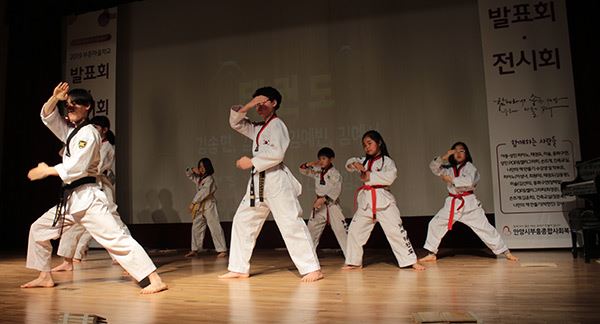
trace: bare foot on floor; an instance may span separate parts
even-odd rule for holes
[[[232,272],[228,272],[228,273],[221,275],[218,276],[219,279],[244,279],[249,277],[249,274],[245,273]]]
[[[168,286],[164,283],[161,281],[157,283],[152,283],[144,288],[140,291],[140,294],[152,294],[167,290],[168,288]]]
[[[362,269],[362,265],[352,265],[346,264],[340,269],[343,270],[358,270]]]
[[[519,258],[515,256],[510,252],[506,252],[505,254],[504,252],[504,256],[505,256],[507,260],[512,261],[518,261],[519,259]]]
[[[320,280],[324,278],[323,273],[319,270],[309,273],[302,277],[301,281],[304,282],[314,282]]]
[[[433,262],[437,260],[437,258],[435,254],[434,254],[431,253],[426,256],[420,259],[419,258],[419,262]]]
[[[84,262],[80,259],[73,259],[73,263],[79,263]]]
[[[186,258],[193,257],[197,256],[198,255],[197,251],[191,251],[186,254],[185,255]]]
[[[227,257],[227,252],[220,252],[217,254],[217,258],[223,258]]]
[[[73,264],[69,262],[65,261],[63,263],[55,267],[51,270],[52,272],[71,271],[73,271]]]
[[[422,265],[418,263],[416,263],[412,265],[413,270],[418,271],[422,271],[427,269]]]
[[[49,275],[45,276],[41,275],[39,277],[31,281],[20,286],[22,288],[50,288],[55,286],[55,284],[51,276]]]

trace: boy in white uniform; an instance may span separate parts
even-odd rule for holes
[[[230,111],[230,124],[233,129],[252,140],[253,158],[244,156],[236,162],[237,167],[243,170],[252,169],[247,191],[238,208],[233,220],[228,273],[218,277],[224,279],[249,277],[250,259],[258,235],[267,217],[271,211],[284,240],[289,253],[294,263],[303,277],[302,281],[309,282],[324,278],[306,225],[301,216],[302,211],[297,197],[301,194],[301,185],[283,163],[284,156],[290,142],[287,127],[275,113],[281,102],[281,94],[273,87],[265,87],[256,90],[251,101],[244,106],[233,106]],[[253,123],[246,117],[246,113],[255,106],[258,114],[264,119],[264,123]]]
[[[21,286],[22,288],[51,287],[55,285],[50,272],[52,247],[50,240],[58,238],[63,231],[68,231],[73,224],[78,223],[84,226],[98,243],[102,245],[138,282],[147,277],[151,283],[140,291],[144,294],[156,293],[167,289],[167,285],[163,283],[154,265],[142,247],[129,235],[122,230],[115,219],[118,215],[96,181],[100,159],[100,134],[89,122],[87,118],[89,110],[94,107],[94,100],[86,90],[74,89],[70,91],[68,83],[60,83],[54,90],[52,95],[44,105],[41,112],[42,121],[66,146],[62,163],[51,167],[42,162],[28,172],[28,178],[33,181],[43,179],[49,176],[59,176],[64,182],[62,198],[58,205],[51,208],[33,223],[30,229],[26,267],[40,271],[39,277]],[[68,122],[61,117],[55,106],[61,101],[66,101]]]
[[[321,235],[326,225],[330,224],[336,238],[345,256],[348,227],[339,202],[339,198],[342,188],[342,176],[332,163],[335,157],[334,151],[330,147],[326,147],[319,149],[317,161],[304,163],[299,168],[301,173],[315,179],[315,189],[316,197],[313,203],[311,217],[308,222],[308,228],[312,238],[315,248],[318,246]]]

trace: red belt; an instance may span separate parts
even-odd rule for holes
[[[367,190],[371,191],[371,197],[372,203],[371,201],[372,208],[373,222],[377,221],[376,220],[376,218],[377,200],[376,189],[385,188],[389,187],[388,186],[382,185],[364,185],[360,187],[355,191],[354,200],[354,209],[356,212],[357,208],[357,199],[358,193],[362,190]]]
[[[463,208],[465,202],[463,197],[470,195],[474,193],[473,191],[467,191],[457,194],[455,194],[449,193],[449,196],[453,197],[451,203],[449,218],[448,225],[448,230],[452,230],[452,227],[454,218],[455,208],[455,203],[457,199],[461,201],[460,205],[456,209],[457,211]]]

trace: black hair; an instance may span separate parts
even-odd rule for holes
[[[362,140],[363,142],[366,137],[370,138],[374,141],[379,145],[380,151],[382,156],[390,156],[385,142],[382,137],[380,133],[375,130],[369,130],[363,135]],[[373,158],[373,156],[367,156],[368,159]]]
[[[199,168],[201,163],[203,165],[205,169],[205,173],[203,176],[205,177],[213,174],[214,173],[214,169],[211,160],[208,158],[203,158],[198,161],[198,166]]]
[[[374,130],[369,130],[363,135],[362,140],[364,143],[364,139],[368,137],[374,141],[379,145],[379,149],[382,157],[382,164],[383,166],[385,156],[386,156],[390,157],[389,153],[387,149],[387,146],[381,135],[378,131]],[[367,163],[367,162],[372,159],[376,157],[375,156],[371,156],[367,154],[365,160],[364,159],[363,165]]]
[[[110,128],[110,121],[107,116],[99,115],[101,116],[94,116],[90,121],[91,124],[99,126],[103,128],[111,129]]]
[[[71,102],[72,102],[79,105],[86,106],[90,108],[90,110],[93,110],[95,106],[95,102],[91,94],[87,90],[79,88],[74,88],[76,89],[72,89],[68,92],[68,96],[71,98]]]
[[[472,158],[469,150],[467,146],[464,142],[458,142],[454,143],[451,148],[452,150],[456,148],[457,146],[461,146],[464,147],[465,151],[465,162],[469,162],[473,163],[473,159]],[[458,162],[455,160],[454,155],[450,155],[452,156],[449,156],[448,161],[452,166],[458,165]]]
[[[107,128],[108,130],[106,134],[106,139],[111,145],[115,145],[115,135],[110,129],[110,121],[108,117],[103,115],[99,115],[101,116],[94,116],[90,121],[90,123],[96,126],[98,126],[102,128]]]
[[[318,152],[317,157],[319,158],[322,156],[329,158],[331,158],[330,159],[335,157],[335,153],[334,153],[333,149],[332,149],[328,147],[322,147]]]
[[[111,131],[113,130],[108,130],[106,134],[106,139],[111,145],[115,145],[116,141],[115,134]]]
[[[252,96],[253,98],[261,95],[265,96],[271,100],[275,100],[277,103],[275,107],[275,111],[279,108],[282,101],[282,96],[280,92],[276,89],[272,87],[268,86],[267,87],[263,87],[256,90]]]

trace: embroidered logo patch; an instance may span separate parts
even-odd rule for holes
[[[87,142],[83,140],[80,140],[78,144],[78,147],[81,149],[85,148],[85,147],[87,144]]]

